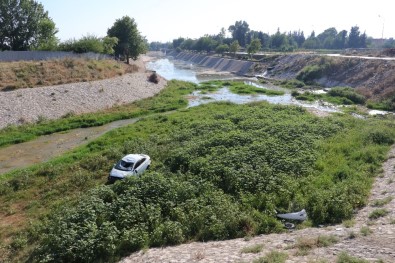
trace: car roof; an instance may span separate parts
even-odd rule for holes
[[[134,163],[140,160],[145,157],[145,156],[138,154],[129,154],[125,156],[122,159],[123,161],[128,162]]]

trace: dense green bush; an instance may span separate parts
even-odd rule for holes
[[[328,95],[332,96],[333,97],[343,97],[348,99],[354,103],[357,104],[364,104],[366,99],[365,98],[364,96],[357,93],[355,91],[353,88],[345,87],[335,87],[331,89],[330,89],[328,93]]]
[[[140,176],[127,179],[110,186],[101,186],[89,192],[76,203],[61,207],[49,217],[43,225],[40,246],[36,251],[35,259],[44,261],[69,262],[115,261],[122,255],[145,247],[170,245],[192,240],[218,240],[281,231],[282,226],[275,213],[295,211],[305,208],[313,224],[336,223],[351,217],[354,209],[364,206],[374,176],[389,147],[388,142],[395,137],[395,131],[392,124],[373,120],[361,120],[345,116],[319,118],[309,114],[302,108],[255,103],[248,105],[236,105],[228,103],[214,103],[184,110],[171,115],[146,118],[133,125],[115,130],[79,150],[90,154],[81,158],[72,170],[62,169],[55,177],[68,177],[60,173],[73,172],[95,154],[102,155],[102,161],[107,168],[124,154],[131,152],[143,152],[149,154],[153,161],[151,170]]]

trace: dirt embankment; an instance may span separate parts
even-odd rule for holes
[[[269,57],[261,61],[259,70],[262,72],[267,71],[267,76],[276,79],[293,79],[297,77],[299,73],[308,68],[315,70],[317,74],[311,76],[311,80],[327,87],[342,86],[347,86],[355,88],[368,98],[380,100],[389,98],[395,96],[395,60],[389,60],[368,58],[348,57],[333,57],[324,55],[302,54],[294,54],[290,55],[282,55]]]
[[[137,61],[133,61],[131,65],[126,65],[127,68],[133,68],[134,73],[122,74],[116,74],[121,76],[111,77],[107,76],[106,79],[41,87],[12,89],[8,91],[0,91],[0,129],[4,128],[9,125],[17,125],[39,121],[41,119],[57,119],[72,114],[79,114],[100,111],[119,105],[130,103],[138,100],[153,96],[162,90],[166,85],[167,81],[161,78],[158,85],[148,81],[148,78],[151,73],[145,71],[144,56]],[[53,63],[57,64],[58,62],[51,61],[43,63]],[[69,63],[79,63],[79,60],[73,61]],[[52,74],[45,74],[49,79]],[[101,79],[107,75],[100,75]],[[121,63],[114,61],[115,65]]]
[[[85,82],[116,77],[122,75],[139,71],[139,65],[133,64],[128,65],[118,61],[106,59],[102,60],[84,59],[67,58],[44,61],[31,61],[9,62],[0,62],[0,91],[8,91],[18,89],[57,85],[71,83]]]

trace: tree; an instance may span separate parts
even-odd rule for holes
[[[337,49],[344,49],[346,47],[347,39],[347,31],[345,30],[341,30],[337,35],[334,41],[334,48]]]
[[[94,35],[89,35],[85,36],[78,40],[71,39],[64,42],[60,43],[57,49],[63,51],[79,53],[85,53],[89,52],[109,54],[114,54],[114,46],[118,43],[118,39],[115,37],[109,37],[99,38]]]
[[[240,47],[240,46],[237,40],[236,40],[232,42],[229,49],[231,53],[233,53],[234,58],[236,53],[237,52]]]
[[[288,49],[289,45],[288,38],[286,34],[282,33],[281,34],[279,28],[276,33],[277,34],[272,35],[270,41],[270,47],[274,49],[284,50],[285,51]]]
[[[334,48],[334,45],[337,34],[338,34],[336,29],[333,27],[327,29],[316,37],[318,38],[318,39],[320,43],[323,48],[330,49]]]
[[[360,47],[360,34],[359,27],[357,26],[355,26],[351,28],[348,38],[348,47],[352,48],[356,48]]]
[[[185,39],[180,45],[181,49],[186,50],[193,50],[195,47],[196,41],[194,41],[193,39],[187,38],[189,39]]]
[[[229,46],[226,44],[222,44],[218,46],[217,45],[216,52],[217,53],[223,55],[223,53],[230,51],[229,50]]]
[[[247,46],[247,51],[251,58],[252,58],[252,55],[259,51],[261,48],[261,43],[259,39],[258,38],[254,38],[251,42],[251,44]]]
[[[229,26],[228,30],[231,32],[233,39],[238,41],[240,46],[245,47],[246,45],[246,34],[250,31],[248,23],[244,21],[236,21],[234,25]]]
[[[303,44],[303,47],[307,49],[316,49],[320,48],[320,43],[319,39],[315,36],[315,33],[316,32],[312,31],[311,35],[307,38]]]
[[[137,28],[137,25],[134,19],[133,19],[128,16],[125,16],[120,19],[117,19],[112,27],[108,29],[107,34],[110,37],[114,37],[118,38],[118,42],[115,48],[115,54],[118,55],[122,54],[126,59],[129,65],[129,58],[136,60],[140,54],[142,54],[146,52],[148,48],[145,39],[141,35]]]
[[[116,46],[118,42],[118,38],[114,37],[107,37],[109,36],[102,38],[103,52],[103,53],[111,55],[115,53],[114,47]]]
[[[194,46],[195,50],[200,51],[204,51],[209,52],[213,50],[214,50],[217,45],[217,41],[216,41],[212,38],[211,37],[206,35],[206,36],[199,38],[196,42]]]
[[[57,44],[56,32],[58,32],[52,19],[48,16],[48,12],[44,10],[43,5],[33,0],[2,0],[0,3],[0,50],[26,50],[38,48],[43,49],[47,46],[52,50]]]
[[[181,45],[185,40],[184,38],[180,37],[178,39],[174,39],[173,42],[173,48],[176,49],[181,46]]]
[[[288,38],[293,40],[293,42],[295,42],[298,48],[302,47],[302,46],[305,41],[305,39],[304,32],[299,30],[297,31],[293,31],[292,34],[289,34]]]

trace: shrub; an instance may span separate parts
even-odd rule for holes
[[[369,261],[362,259],[357,258],[349,255],[345,252],[341,252],[338,256],[336,262],[337,263],[368,263]]]
[[[287,261],[288,256],[286,253],[277,251],[272,251],[263,257],[253,261],[253,263],[283,263]]]
[[[374,200],[372,204],[372,206],[377,207],[381,207],[389,203],[393,200],[393,197],[391,196],[389,196],[383,199],[375,200]]]
[[[314,80],[320,78],[322,75],[323,71],[321,67],[317,65],[310,65],[305,67],[297,74],[296,79],[305,83],[310,83]]]
[[[347,99],[351,101],[356,104],[364,104],[366,99],[365,98],[364,96],[357,93],[356,92],[353,88],[345,87],[335,87],[331,89],[330,89],[328,93],[328,95],[332,96],[333,97],[342,97]]]
[[[261,244],[257,244],[252,246],[246,247],[244,247],[241,251],[241,253],[258,253],[262,251],[263,247],[263,245]]]
[[[372,232],[372,231],[369,227],[365,226],[363,226],[362,228],[361,226],[360,232],[363,236],[367,236],[371,234]]]
[[[377,209],[376,209],[369,214],[368,218],[374,220],[374,219],[378,219],[378,218],[386,216],[389,212],[388,210],[381,208]]]

